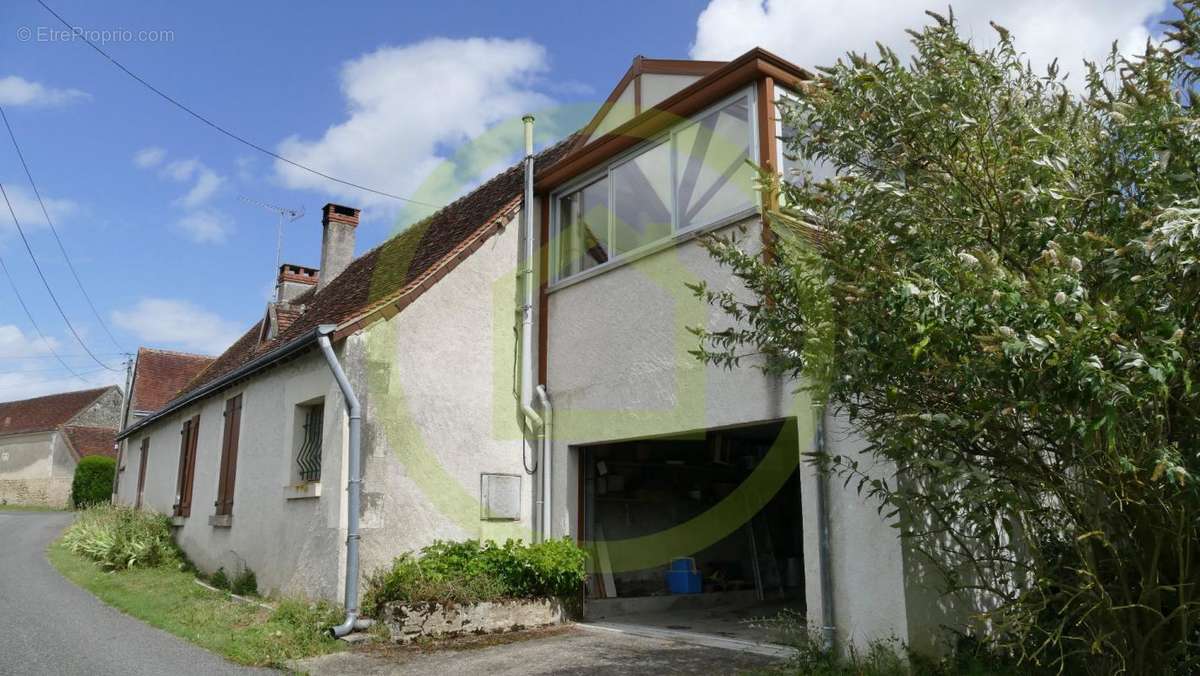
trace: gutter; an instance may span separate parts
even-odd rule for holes
[[[313,345],[317,340],[323,327],[319,327],[300,336],[288,343],[275,348],[246,363],[222,377],[170,403],[165,407],[118,433],[117,440],[123,440],[145,427],[206,397],[234,382],[242,379],[291,357]]]
[[[349,417],[348,482],[346,560],[346,572],[344,602],[346,613],[344,622],[330,629],[332,635],[339,638],[345,636],[361,626],[359,619],[359,592],[358,588],[360,531],[359,524],[362,482],[361,467],[361,406],[346,375],[333,350],[329,336],[337,329],[336,325],[322,325],[316,329],[316,341],[342,393]]]

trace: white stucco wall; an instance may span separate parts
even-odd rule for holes
[[[518,236],[516,219],[393,318],[375,324],[349,342],[350,362],[358,366],[350,374],[365,407],[362,565],[365,573],[388,564],[396,555],[422,547],[437,539],[529,539],[531,479],[523,470],[512,378]],[[519,521],[484,521],[479,510],[481,473],[513,474],[521,480],[522,515]]]
[[[292,362],[272,368],[249,380],[163,419],[151,427],[143,507],[170,514],[175,503],[182,423],[197,413],[201,414],[191,513],[176,530],[177,541],[198,567],[210,572],[221,566],[232,573],[246,565],[255,572],[261,592],[340,599],[344,555],[343,551],[344,467],[347,422],[342,398],[322,357],[314,350]],[[294,455],[293,426],[297,405],[324,396],[325,408],[320,498],[287,499]],[[243,397],[232,523],[228,528],[209,525],[216,498],[226,400],[240,393]],[[142,433],[128,438],[126,468],[121,476],[120,501],[129,505],[135,500]]]
[[[695,298],[683,283],[704,280],[713,290],[742,289],[729,273],[715,263],[694,239],[552,291],[549,300],[548,386],[555,405],[553,494],[555,535],[577,534],[578,462],[573,446],[796,417],[800,433],[797,455],[811,450],[813,419],[805,398],[795,396],[793,386],[746,366],[731,371],[702,365],[687,351],[696,347],[696,339],[685,327],[706,324],[711,330],[728,325],[726,315]],[[829,486],[833,557],[834,607],[839,636],[861,644],[876,638],[908,639],[901,548],[895,533],[853,489],[833,480]],[[822,611],[817,562],[816,471],[807,462],[800,462],[802,493],[807,609],[810,622],[819,627]],[[841,428],[829,434],[832,451],[850,453],[862,447]],[[741,238],[748,249],[757,250],[761,242],[758,223],[751,220]]]

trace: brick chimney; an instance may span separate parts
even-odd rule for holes
[[[355,232],[359,221],[360,209],[329,203],[324,206],[322,212],[323,233],[319,279],[317,283],[318,289],[323,288],[343,271],[353,259],[355,244]]]
[[[318,283],[319,271],[316,269],[298,265],[285,263],[279,267],[277,280],[275,302],[280,303],[289,303],[297,297]]]

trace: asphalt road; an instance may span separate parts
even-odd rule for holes
[[[61,576],[45,559],[45,549],[71,520],[71,513],[0,512],[0,675],[16,674],[92,675],[241,674],[270,672],[238,667],[215,655],[113,609]]]

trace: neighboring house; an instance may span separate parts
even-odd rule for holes
[[[698,301],[684,284],[705,281],[713,290],[741,293],[743,288],[696,241],[701,233],[733,234],[768,256],[772,238],[762,222],[751,161],[777,171],[785,169],[774,102],[811,77],[806,71],[760,49],[727,63],[637,59],[586,129],[534,157],[533,203],[524,198],[525,170],[518,164],[371,251],[352,258],[359,210],[332,204],[323,209],[321,267],[281,266],[275,298],[261,319],[165,406],[121,432],[139,469],[122,473],[118,499],[173,514],[180,545],[201,569],[250,567],[263,591],[339,599],[346,572],[348,448],[347,405],[318,344],[326,335],[362,407],[361,565],[368,572],[438,538],[573,537],[594,555],[586,615],[641,612],[676,626],[689,610],[668,592],[667,569],[677,557],[691,557],[701,573],[698,603],[758,608],[765,602],[789,605],[845,642],[894,637],[927,648],[942,619],[892,527],[853,488],[823,479],[801,456],[817,446],[852,455],[864,447],[838,418],[815,413],[795,383],[764,375],[752,362],[731,370],[703,366],[687,352],[696,346],[689,326],[727,327],[726,316]],[[526,260],[541,281],[526,295]]]
[[[0,504],[42,505],[62,508],[68,505],[75,467],[82,457],[93,455],[115,456],[115,438],[119,426],[122,394],[117,386],[51,395],[18,401],[0,403]]]
[[[215,360],[210,356],[142,347],[138,351],[128,378],[126,398],[122,406],[120,427],[124,429],[165,406],[197,375]],[[114,502],[117,497],[115,493],[120,484],[120,476],[129,464],[129,450],[124,439],[118,446],[118,471],[114,484]]]

